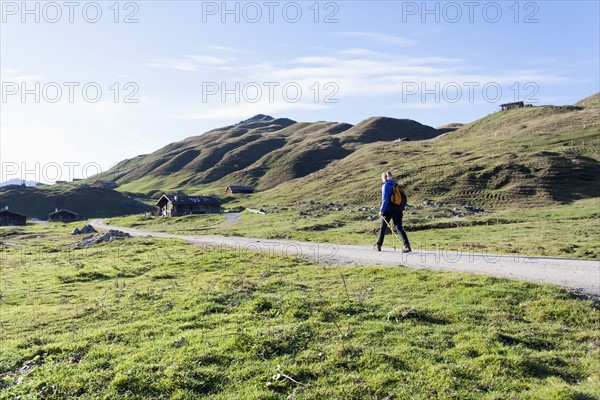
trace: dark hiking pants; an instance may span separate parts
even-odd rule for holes
[[[399,235],[402,239],[405,248],[410,248],[409,240],[402,226],[403,211],[393,212],[395,213],[387,212],[383,213],[383,218],[380,217],[380,229],[378,238],[377,243],[380,247],[383,244],[387,226],[393,219],[394,228]],[[382,219],[385,218],[385,221]]]

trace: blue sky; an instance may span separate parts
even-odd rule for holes
[[[375,1],[305,2],[205,2],[193,1],[77,2],[73,7],[61,2],[28,2],[24,10],[22,2],[2,1],[0,72],[2,84],[0,154],[2,181],[16,177],[40,181],[85,177],[108,168],[120,160],[153,151],[170,143],[262,113],[302,121],[322,120],[355,123],[372,116],[409,118],[435,127],[453,122],[469,122],[496,111],[501,103],[522,100],[535,104],[570,104],[599,90],[600,14],[598,1],[480,2],[379,2]]]

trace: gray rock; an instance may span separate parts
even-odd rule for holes
[[[103,234],[94,234],[84,237],[84,239],[77,244],[77,247],[88,247],[96,245],[102,243],[111,242],[115,240],[129,238],[132,236],[128,233],[117,230],[110,230]]]
[[[81,235],[82,234],[93,233],[97,233],[97,232],[91,225],[87,224],[80,230]]]
[[[97,233],[97,232],[91,225],[87,224],[82,228],[80,229],[75,227],[71,233],[71,235],[86,234],[93,233]]]

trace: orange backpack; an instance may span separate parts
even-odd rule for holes
[[[400,188],[397,183],[392,186],[392,192],[390,200],[390,202],[397,206],[397,210],[403,211],[406,205],[407,201],[407,197],[403,189]]]

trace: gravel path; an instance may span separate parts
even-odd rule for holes
[[[220,226],[224,226],[238,222],[241,218],[241,213],[224,213],[226,220],[217,225]]]
[[[536,282],[555,284],[592,297],[596,300],[600,299],[600,261],[593,261],[539,257],[528,257],[516,255],[501,255],[466,252],[418,250],[405,254],[390,247],[384,247],[381,252],[374,251],[371,247],[322,243],[300,242],[240,237],[212,236],[191,236],[170,234],[106,225],[103,220],[94,220],[90,224],[98,229],[116,229],[129,233],[133,236],[147,236],[183,239],[193,244],[213,247],[220,246],[236,247],[243,251],[261,251],[298,256],[316,263],[354,265],[384,265],[395,266],[402,265],[408,267],[435,270],[452,270]]]

